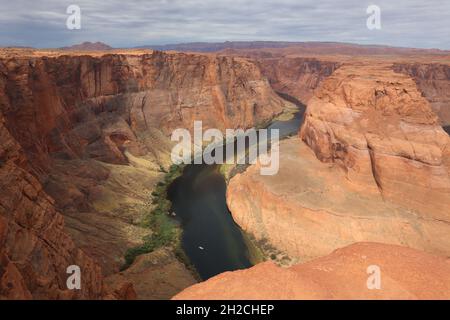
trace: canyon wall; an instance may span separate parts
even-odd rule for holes
[[[54,208],[54,200],[43,191],[40,183],[30,172],[30,167],[23,150],[5,127],[5,120],[0,112],[0,184],[2,192],[0,198],[0,299],[68,299],[73,298],[96,299],[101,298],[104,294],[103,290],[101,270],[93,260],[75,246],[72,240],[64,230],[64,217]],[[66,280],[68,276],[66,269],[71,265],[77,265],[82,269],[81,290],[71,291],[67,289]]]
[[[191,128],[193,120],[203,120],[205,127],[223,128],[248,127],[266,120],[282,110],[283,102],[273,92],[254,64],[240,58],[215,57],[155,52],[151,55],[130,56],[122,55],[106,55],[101,57],[83,56],[62,56],[54,58],[10,59],[3,61],[0,66],[4,84],[3,89],[2,109],[10,130],[26,151],[36,167],[44,167],[50,153],[62,158],[73,158],[88,157],[111,163],[127,163],[122,151],[124,144],[135,156],[147,153],[152,146],[146,145],[145,139],[138,136],[154,128],[161,130],[166,135],[176,128]]]
[[[324,79],[331,75],[339,66],[340,62],[327,61],[314,58],[292,57],[280,57],[276,58],[260,58],[256,60],[261,69],[262,73],[269,79],[271,85],[275,91],[294,97],[306,105],[308,101],[313,95],[314,91]]]
[[[235,221],[260,244],[273,246],[280,253],[302,263],[289,266],[274,257],[269,258],[286,267],[282,269],[271,262],[259,264],[249,269],[224,273],[186,289],[173,299],[431,299],[448,299],[450,295],[449,279],[450,234],[450,138],[441,127],[445,114],[446,96],[445,81],[440,68],[430,70],[432,82],[418,80],[417,74],[400,70],[397,64],[362,59],[343,63],[319,84],[308,104],[304,123],[298,136],[280,142],[280,155],[279,172],[272,176],[260,176],[258,163],[231,179],[227,191],[227,203]],[[369,265],[376,265],[381,271],[381,290],[369,290],[367,286]]]
[[[422,97],[415,84],[409,77],[391,71],[389,65],[361,66],[350,65],[339,69],[323,83],[321,88],[309,103],[300,136],[314,151],[319,160],[336,163],[345,169],[348,180],[368,187],[377,186],[383,197],[406,207],[420,211],[422,215],[436,219],[448,220],[450,204],[450,138],[439,125],[438,119],[426,99]]]
[[[274,93],[256,65],[244,59],[237,58],[155,52],[151,54],[135,55],[111,54],[102,56],[86,55],[66,55],[51,57],[34,57],[16,56],[0,59],[0,109],[2,116],[2,174],[5,191],[0,197],[2,206],[0,236],[2,246],[0,274],[3,280],[2,296],[32,298],[101,298],[102,283],[101,276],[115,274],[123,264],[123,257],[127,249],[142,243],[142,238],[151,231],[140,226],[140,220],[145,212],[152,209],[150,194],[170,163],[171,144],[168,137],[174,128],[193,129],[193,120],[203,120],[204,127],[229,128],[250,127],[266,121],[283,110],[285,102]],[[74,295],[64,291],[67,263],[81,265],[85,291]],[[145,274],[160,281],[162,293],[167,291],[163,284],[179,290],[196,280],[182,265],[174,265],[186,279],[177,284],[170,283],[155,274]],[[160,255],[165,261],[177,259],[172,255]],[[123,286],[114,292],[127,291],[128,285],[122,281]]]
[[[290,100],[294,98],[306,106],[309,99],[313,96],[315,89],[319,87],[320,83],[334,72],[342,63],[338,57],[306,56],[299,56],[296,54],[288,54],[282,50],[278,50],[270,51],[267,49],[263,50],[225,50],[222,54],[245,58],[256,63],[264,76],[268,79],[271,86],[277,92]]]
[[[427,64],[423,63],[395,63],[393,67],[396,72],[407,74],[414,79],[419,89],[423,94],[425,98],[429,101],[432,108],[439,118],[440,122],[444,126],[450,126],[450,65],[439,63],[431,63]]]
[[[426,100],[422,97],[413,80],[405,75],[394,72],[389,64],[368,63],[364,64],[353,63],[342,66],[323,82],[309,103],[300,136],[280,142],[280,171],[274,176],[260,176],[258,165],[250,166],[247,171],[232,178],[227,191],[227,203],[236,222],[259,241],[266,241],[291,257],[304,261],[326,255],[336,249],[358,242],[367,241],[402,245],[445,256],[450,256],[450,203],[449,150],[450,138],[439,125],[437,117]]]

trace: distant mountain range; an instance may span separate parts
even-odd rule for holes
[[[136,47],[139,48],[151,49],[165,51],[171,50],[180,51],[214,52],[221,51],[227,49],[250,49],[273,48],[283,48],[293,46],[295,46],[300,43],[294,42],[288,42],[266,41],[227,41],[225,42],[201,42],[185,43],[177,44],[155,45],[147,45]]]
[[[84,42],[80,44],[71,45],[73,46],[58,48],[62,50],[81,51],[102,51],[114,49],[112,47],[102,42],[94,42],[96,43],[90,42]]]
[[[240,50],[269,49],[287,49],[286,52],[307,53],[340,54],[358,54],[365,55],[388,54],[449,54],[450,52],[438,49],[422,49],[395,47],[380,45],[364,45],[348,43],[330,42],[297,42],[275,41],[228,41],[224,42],[199,42],[161,45],[146,45],[135,47],[133,49],[149,49],[163,51],[207,52],[231,51]],[[61,48],[61,50],[84,51],[106,51],[114,48],[102,42],[83,42],[83,43]]]
[[[447,54],[450,52],[437,49],[420,49],[396,47],[377,45],[364,45],[348,43],[330,42],[297,42],[275,41],[228,41],[215,43],[199,42],[176,44],[158,45],[148,45],[136,47],[141,48],[165,51],[171,50],[176,51],[207,52],[214,52],[226,50],[241,50],[264,49],[292,48],[304,50],[306,52],[314,52],[321,51],[322,53],[339,54],[393,54],[424,53]]]

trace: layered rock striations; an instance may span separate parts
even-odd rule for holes
[[[346,171],[348,180],[370,188],[376,185],[383,197],[411,209],[419,211],[424,217],[445,220],[450,220],[450,179],[449,172],[450,138],[439,125],[438,119],[426,99],[422,97],[413,80],[407,76],[393,72],[388,65],[362,66],[349,65],[342,67],[323,83],[321,88],[309,103],[300,136],[314,151],[319,160],[339,164]]]
[[[336,56],[304,55],[303,51],[299,50],[294,53],[283,51],[289,49],[264,49],[260,50],[228,50],[221,53],[227,56],[233,56],[245,58],[255,62],[260,69],[262,74],[268,79],[270,84],[275,91],[291,101],[293,98],[306,105],[308,101],[313,95],[315,90],[320,86],[321,82],[333,73],[343,62],[343,58]]]
[[[395,63],[393,69],[397,72],[406,74],[414,79],[419,89],[427,100],[428,100],[433,110],[438,116],[441,124],[444,126],[450,125],[450,65],[442,63]]]
[[[329,254],[334,250],[358,242],[367,241],[402,245],[450,257],[450,227],[448,220],[434,219],[383,199],[377,188],[356,184],[348,180],[345,171],[336,165],[319,161],[312,150],[297,137],[280,142],[280,168],[278,174],[271,176],[261,176],[257,165],[249,167],[246,172],[232,177],[227,190],[227,203],[235,221],[247,232],[252,234],[257,241],[267,242],[291,258],[301,262]]]
[[[443,258],[412,249],[403,247],[376,243],[358,243],[335,251],[329,255],[306,263],[296,265],[289,268],[280,268],[270,262],[259,264],[249,269],[224,273],[186,289],[173,298],[182,300],[189,299],[223,300],[234,299],[254,299],[258,300],[271,299],[444,299],[450,299],[450,263]],[[380,273],[379,289],[372,287],[373,282],[369,279],[372,271],[367,272],[369,266],[376,266]]]
[[[309,103],[300,136],[280,142],[280,171],[274,176],[260,176],[257,164],[231,179],[227,192],[227,203],[236,222],[246,231],[254,235],[257,240],[267,241],[293,258],[303,261],[326,255],[334,250],[356,242],[367,241],[402,245],[450,257],[450,228],[449,163],[448,150],[450,139],[438,124],[437,118],[411,78],[393,71],[390,65],[366,64],[353,64],[342,66],[326,79]]]
[[[139,244],[152,231],[139,226],[143,213],[152,209],[150,194],[169,164],[171,144],[168,137],[174,128],[193,128],[193,120],[202,120],[204,128],[247,128],[266,121],[282,111],[286,103],[272,89],[308,104],[305,122],[299,136],[280,142],[280,170],[276,176],[261,176],[257,164],[231,179],[227,194],[227,202],[236,222],[258,240],[267,242],[296,260],[307,261],[322,256],[326,257],[286,269],[266,263],[248,270],[224,274],[182,293],[180,298],[444,298],[448,297],[448,261],[425,253],[392,245],[407,246],[446,257],[450,257],[450,156],[449,137],[439,126],[447,124],[447,68],[445,64],[379,63],[364,58],[343,60],[257,53],[246,58],[218,55],[170,53],[62,55],[58,52],[45,57],[31,52],[27,57],[8,51],[0,61],[0,171],[2,191],[0,198],[0,298],[19,299],[44,298],[59,299],[82,298],[167,298],[195,282],[193,276],[167,247],[140,257],[125,271],[118,273],[126,250]],[[387,273],[386,291],[368,291],[365,286],[367,264],[379,264]],[[82,271],[82,291],[69,291],[66,286],[68,265],[79,265]],[[276,282],[278,290],[273,296],[255,287]],[[327,255],[335,250],[363,240],[394,245],[358,244]],[[430,291],[425,282],[440,290]]]
[[[248,127],[268,119],[282,109],[283,103],[273,92],[254,64],[238,58],[216,57],[156,52],[150,55],[133,56],[119,55],[106,55],[101,57],[81,56],[62,56],[54,58],[22,59],[10,59],[2,61],[3,89],[2,110],[13,135],[19,140],[36,165],[44,166],[49,154],[56,154],[60,157],[70,158],[89,157],[112,163],[127,163],[122,151],[125,146],[137,156],[148,152],[144,137],[138,136],[156,128],[167,134],[177,127],[191,128],[193,120],[203,120],[205,127],[223,128]]]
[[[30,172],[30,167],[23,149],[11,135],[5,125],[5,120],[0,112],[0,138],[2,142],[0,148],[0,184],[2,192],[0,199],[0,298],[9,299],[69,299],[73,298],[94,299],[100,299],[105,293],[103,287],[100,267],[88,256],[76,247],[69,235],[65,232],[63,216],[55,209],[54,200],[46,194],[38,180]],[[72,265],[78,265],[82,271],[81,284],[81,290],[68,290],[66,283],[68,276],[66,269]]]
[[[294,97],[306,105],[308,101],[313,95],[315,89],[319,86],[321,82],[329,76],[340,66],[339,62],[317,59],[318,58],[295,57],[283,57],[267,58],[260,57],[257,60],[262,72],[269,80],[272,87],[278,92]]]
[[[0,195],[2,206],[0,236],[3,245],[0,273],[4,280],[1,295],[6,297],[43,298],[101,298],[102,276],[115,273],[123,263],[123,256],[128,248],[138,245],[149,231],[140,227],[139,222],[144,212],[151,210],[150,195],[156,184],[163,176],[161,169],[169,165],[171,143],[167,137],[175,127],[193,129],[193,120],[203,120],[204,127],[227,128],[249,127],[265,121],[281,111],[285,102],[274,93],[256,65],[243,59],[200,55],[154,53],[138,55],[111,54],[107,55],[56,55],[52,57],[25,57],[17,55],[0,60],[0,110],[2,114],[2,172],[6,192]],[[74,296],[64,291],[67,263],[81,265],[87,272],[83,284],[86,291]],[[194,280],[185,268],[179,275],[188,279],[176,284],[161,281],[161,292],[179,291]],[[113,288],[112,292],[132,297],[129,285],[124,281],[119,288]],[[172,254],[163,260],[176,259]]]

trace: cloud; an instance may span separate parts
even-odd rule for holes
[[[440,0],[376,0],[372,1],[358,0],[325,1],[317,0],[154,0],[147,1],[135,0],[88,1],[84,0],[44,0],[32,2],[28,0],[16,0],[3,4],[0,14],[0,45],[19,45],[41,47],[59,47],[83,41],[103,41],[115,47],[125,47],[149,44],[159,44],[198,41],[251,40],[326,41],[335,41],[384,44],[400,46],[450,48],[450,21],[447,16],[450,11],[450,1]],[[82,30],[66,30],[66,9],[71,3],[81,6],[82,16]],[[381,7],[382,30],[371,30],[366,29],[366,9],[370,3]]]

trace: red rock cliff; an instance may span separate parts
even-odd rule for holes
[[[396,72],[400,72],[408,75],[414,79],[419,89],[423,94],[425,98],[429,101],[431,106],[438,116],[442,125],[446,126],[450,126],[450,67],[448,64],[432,63],[428,64],[420,63],[395,63],[393,68]]]
[[[178,127],[191,128],[193,120],[203,120],[205,127],[227,128],[248,127],[268,119],[281,110],[283,103],[273,92],[254,64],[240,58],[216,57],[156,52],[150,55],[131,56],[121,55],[106,55],[102,57],[80,56],[63,56],[52,58],[20,58],[1,61],[0,67],[3,83],[1,104],[7,126],[29,155],[33,165],[45,166],[49,153],[71,158],[85,156],[115,163],[121,163],[125,161],[120,148],[124,142],[137,154],[146,152],[136,136],[150,128],[159,128],[166,134]]]
[[[279,57],[277,58],[261,58],[257,60],[262,72],[269,80],[273,88],[277,91],[294,97],[306,105],[308,100],[312,97],[315,89],[319,86],[321,82],[329,76],[339,67],[340,63],[312,58]]]
[[[203,120],[205,127],[230,128],[249,127],[269,119],[282,110],[285,102],[274,93],[256,65],[244,59],[201,55],[155,53],[151,54],[131,55],[113,54],[101,56],[80,55],[67,55],[52,57],[27,57],[16,55],[0,60],[0,78],[1,148],[0,160],[3,192],[0,196],[0,296],[10,298],[102,298],[102,275],[115,274],[123,263],[123,257],[127,249],[140,243],[148,231],[138,226],[139,219],[148,208],[149,195],[162,175],[159,168],[168,165],[170,146],[167,137],[174,128],[182,127],[191,129],[195,120]],[[82,292],[75,293],[65,290],[66,267],[71,264],[79,264],[83,273]],[[181,269],[178,284],[161,280],[161,293],[180,290],[195,280],[179,261],[173,261],[174,268]],[[126,282],[122,288],[114,291],[132,295]]]
[[[76,248],[70,237],[65,233],[63,216],[54,207],[54,201],[43,191],[40,182],[30,173],[30,168],[24,152],[5,127],[4,117],[0,114],[0,138],[2,142],[0,148],[0,184],[2,192],[0,198],[0,298],[13,299],[65,299],[74,298],[97,299],[102,297],[103,293],[101,270],[93,261],[80,250]],[[65,270],[71,265],[78,265],[82,272],[82,278],[81,291],[71,291],[67,289],[66,282],[68,275]]]
[[[393,72],[390,65],[366,64],[343,65],[324,81],[308,104],[305,120],[300,135],[303,141],[297,137],[280,142],[280,155],[279,172],[272,176],[261,176],[257,165],[251,166],[243,173],[232,178],[227,189],[227,203],[236,222],[259,241],[267,241],[288,256],[304,261],[326,255],[336,249],[361,241],[379,242],[406,246],[446,256],[450,255],[449,149],[450,138],[441,128],[428,102],[422,97],[413,80],[405,75]]]
[[[422,97],[413,80],[406,76],[392,71],[388,65],[365,66],[348,65],[342,67],[326,80],[308,105],[304,124],[300,136],[314,151],[317,157],[322,161],[339,163],[346,171],[348,179],[356,183],[361,183],[369,188],[376,185],[384,197],[406,207],[421,211],[424,216],[448,220],[450,204],[450,138],[439,125],[438,119],[426,99]]]

